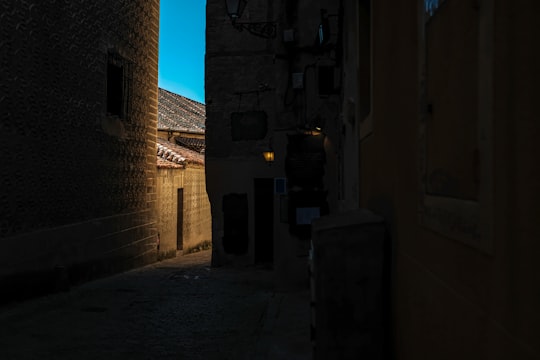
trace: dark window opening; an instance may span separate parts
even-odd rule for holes
[[[127,118],[129,114],[129,103],[131,93],[132,67],[130,62],[113,50],[108,51],[107,74],[107,95],[107,115],[112,116],[116,116],[120,118]]]
[[[123,117],[123,109],[124,91],[123,87],[124,81],[124,70],[123,66],[118,66],[109,62],[107,72],[107,111],[108,115],[115,115],[119,117]]]

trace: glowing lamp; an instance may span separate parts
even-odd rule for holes
[[[265,151],[262,153],[265,160],[269,165],[274,161],[274,153],[272,149]]]

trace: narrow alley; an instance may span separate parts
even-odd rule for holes
[[[273,290],[272,271],[252,266],[242,269],[210,267],[211,250],[207,250],[174,258],[110,277],[90,282],[63,292],[0,308],[0,359],[254,359],[311,359],[311,347],[309,336],[309,291],[277,292]]]
[[[540,0],[449,0],[126,0],[78,1],[0,0],[0,360],[158,359],[251,360],[273,359],[466,360],[540,360],[540,87]],[[197,76],[205,95],[194,99],[182,79]],[[163,46],[176,50],[171,60],[164,63]],[[180,81],[163,81],[168,67]],[[196,67],[183,62],[198,52]]]

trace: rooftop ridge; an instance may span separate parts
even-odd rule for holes
[[[204,133],[205,129],[206,113],[205,105],[196,101],[162,88],[158,88],[158,129],[174,130],[179,131],[184,131],[198,133]]]

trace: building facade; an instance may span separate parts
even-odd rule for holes
[[[159,1],[118,1],[77,2],[1,1],[1,60],[2,76],[0,94],[1,120],[0,143],[1,182],[0,213],[0,277],[2,287],[17,297],[53,288],[57,282],[72,283],[155,261],[157,236],[156,221],[156,187],[157,69],[159,18]]]
[[[338,66],[335,57],[341,33],[338,26],[339,3],[329,1],[315,4],[300,2],[277,2],[251,1],[238,22],[270,22],[266,33],[256,29],[239,29],[232,26],[224,1],[207,1],[206,104],[207,115],[206,132],[207,139],[206,160],[207,187],[212,207],[213,229],[213,260],[215,264],[238,263],[272,263],[278,280],[286,287],[306,281],[306,265],[309,246],[309,222],[315,217],[341,206],[338,193],[338,171],[337,162],[342,145],[338,143],[340,103]],[[270,165],[263,160],[262,152],[273,149],[275,160]],[[325,21],[324,38],[317,40],[321,21]],[[316,85],[319,80],[325,84],[319,90]]]
[[[158,138],[158,172],[157,176],[158,222],[158,228],[160,241],[159,258],[171,257],[176,255],[177,250],[182,250],[184,254],[211,247],[211,227],[210,206],[206,192],[206,186],[203,156],[190,150]],[[177,161],[166,160],[172,153],[177,154],[179,158]]]
[[[159,95],[157,154],[158,158],[157,187],[158,213],[158,228],[160,241],[159,258],[175,256],[177,251],[181,250],[184,254],[211,247],[211,222],[210,205],[206,191],[205,164],[204,158],[205,146],[205,105],[160,88]]]
[[[292,226],[325,214],[341,214],[361,207],[384,217],[391,240],[391,341],[395,359],[502,359],[539,357],[540,287],[535,282],[540,270],[534,255],[539,253],[537,219],[540,214],[538,153],[538,111],[535,106],[539,78],[537,37],[540,31],[534,18],[539,5],[531,0],[511,3],[500,0],[462,1],[301,1],[248,1],[240,18],[228,18],[225,1],[207,1],[207,185],[212,207],[215,263],[242,261],[257,262],[257,246],[261,246],[258,228],[272,229],[273,263],[278,281],[301,282],[305,239],[303,231]],[[253,35],[261,30],[252,23],[275,22],[277,37]],[[289,180],[285,197],[277,189],[259,190],[274,183],[277,177]],[[276,156],[272,166],[266,165],[259,154],[271,144]],[[244,243],[230,249],[225,243],[230,235],[240,235]],[[260,201],[272,204],[272,212],[257,216]],[[315,136],[323,132],[324,162]],[[311,196],[311,202],[301,196],[302,191]],[[231,211],[230,202],[243,210]],[[238,123],[250,131],[238,131]],[[295,172],[309,174],[310,181]]]

